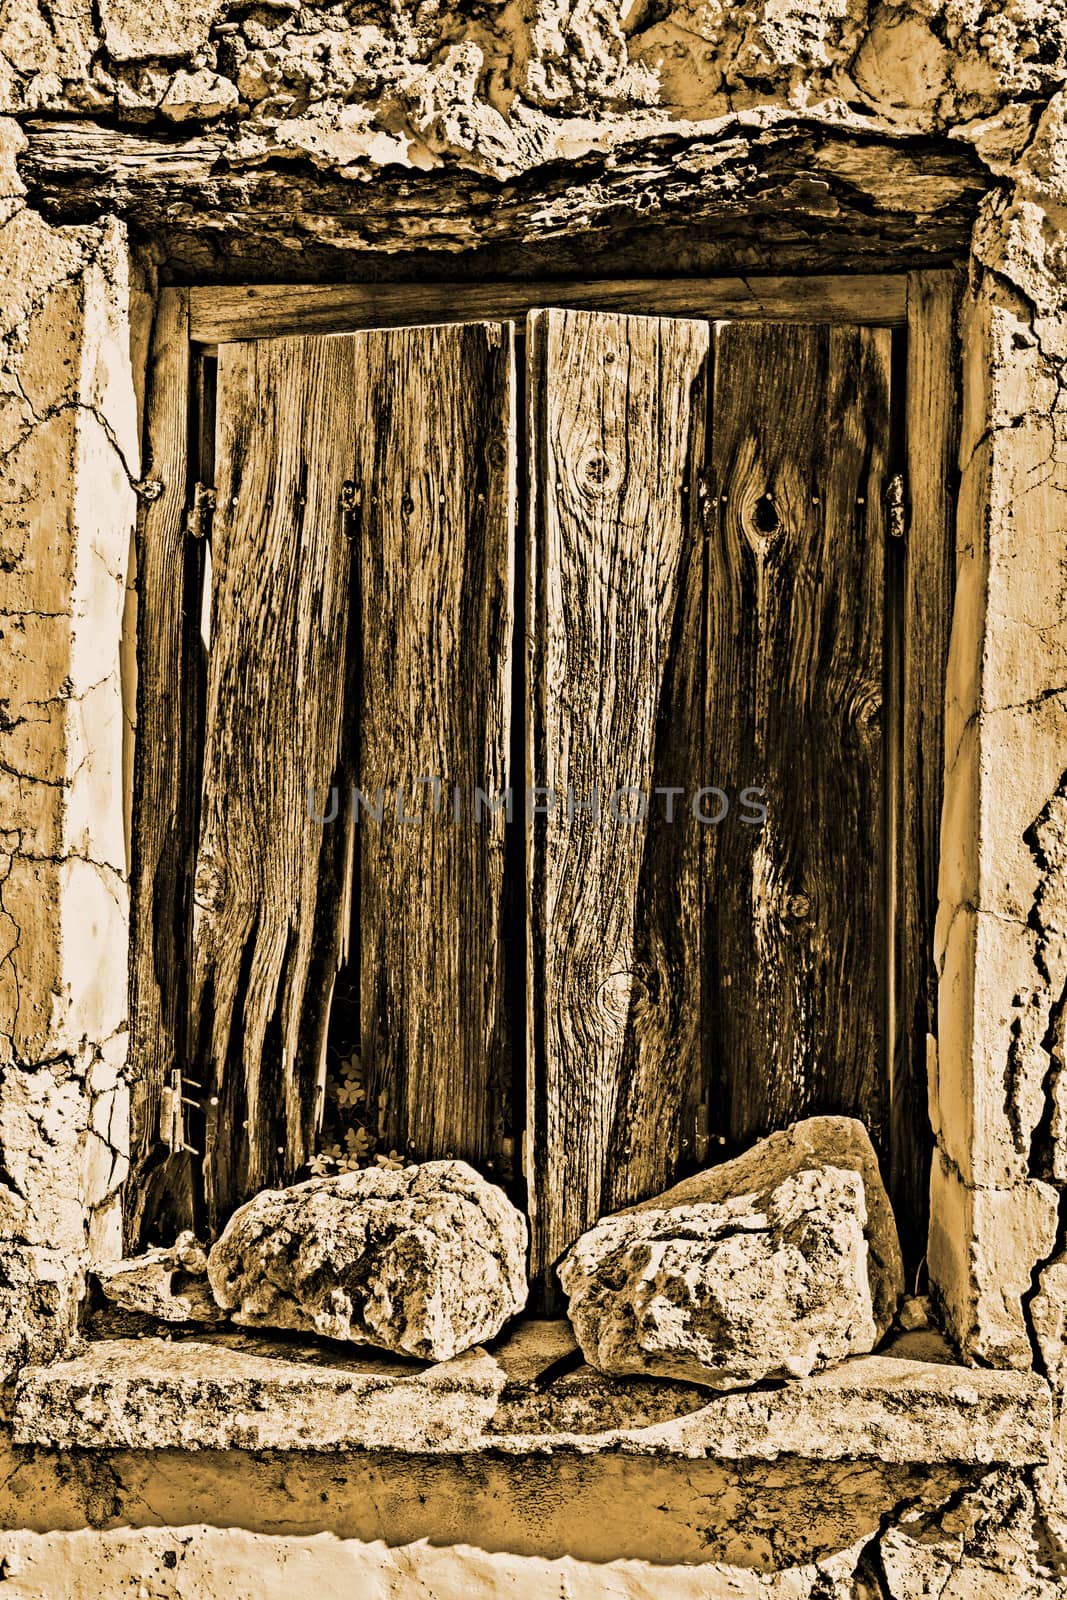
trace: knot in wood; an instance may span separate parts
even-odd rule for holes
[[[594,494],[603,494],[613,487],[618,480],[618,468],[609,455],[603,452],[594,450],[585,455],[579,465],[579,475],[583,488]]]
[[[880,683],[875,682],[857,689],[852,697],[851,708],[851,720],[861,730],[876,729],[880,726],[882,705],[882,689]]]
[[[776,532],[780,526],[780,520],[773,496],[769,490],[756,503],[753,516],[756,528],[763,535],[768,536]]]
[[[594,1012],[607,1022],[620,1026],[624,1025],[629,1015],[633,983],[633,973],[626,969],[620,969],[605,975],[596,988],[593,1006]]]

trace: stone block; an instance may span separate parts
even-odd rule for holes
[[[70,1062],[27,1072],[10,1064],[0,1072],[0,1146],[3,1182],[0,1195],[0,1370],[5,1375],[22,1360],[52,1360],[67,1348],[75,1332],[77,1310],[82,1291],[85,1215],[81,1191],[81,1151],[86,1132],[87,1106],[79,1073]]]
[[[1042,1269],[1039,1275],[1037,1293],[1030,1302],[1030,1318],[1047,1377],[1060,1406],[1067,1404],[1067,1256],[1060,1256]]]
[[[1027,925],[959,907],[949,924],[938,993],[938,1120],[940,1145],[967,1183],[1003,1189],[1028,1179],[1030,1139],[1043,1108],[1042,1082],[1049,1061],[1039,1048],[1046,1006],[1042,996],[1034,994],[1040,978],[1034,963],[1034,934]],[[1002,1063],[998,1072],[990,1070],[991,1062]],[[1034,1049],[1026,1048],[1033,1035]]]
[[[206,1253],[190,1232],[178,1235],[173,1245],[149,1250],[139,1255],[96,1267],[95,1275],[105,1297],[121,1307],[171,1322],[215,1323],[225,1320],[225,1313],[215,1302],[208,1283]]]
[[[1023,1303],[1031,1288],[1034,1266],[1050,1257],[1057,1244],[1058,1191],[1050,1185],[1033,1179],[1004,1189],[970,1188],[941,1153],[936,1151],[931,1176],[931,1218],[928,1264],[932,1288],[947,1318],[949,1330],[965,1357],[1000,1367],[1029,1368],[1034,1360]]]
[[[961,718],[959,737],[951,746],[947,757],[942,808],[938,873],[939,906],[935,929],[935,959],[940,972],[950,925],[959,907],[976,907],[979,902],[980,869],[979,864],[979,721],[976,714],[965,720]]]
[[[61,736],[71,774],[67,791],[63,835],[65,852],[102,863],[124,878],[127,866],[124,805],[124,741],[126,734],[119,673],[113,671],[84,693],[63,703],[64,728]]]
[[[602,1219],[575,1243],[558,1269],[579,1344],[592,1367],[616,1375],[636,1373],[684,1379],[720,1389],[741,1387],[770,1378],[802,1377],[851,1355],[870,1350],[887,1325],[876,1320],[875,1294],[886,1311],[897,1302],[871,1266],[863,1176],[857,1171],[817,1163],[809,1156],[787,1171],[783,1151],[774,1152],[761,1173],[760,1145],[743,1157],[738,1189],[724,1196],[714,1169],[637,1208]],[[715,1199],[696,1199],[704,1177]]]
[[[629,1209],[657,1209],[665,1205],[716,1203],[769,1185],[790,1174],[827,1165],[861,1174],[866,1214],[864,1229],[870,1253],[870,1275],[875,1319],[882,1332],[891,1324],[904,1286],[903,1267],[896,1225],[875,1152],[864,1125],[858,1119],[841,1116],[808,1117],[761,1140],[740,1155],[687,1178],[661,1194]]]
[[[104,1264],[119,1260],[123,1252],[123,1228],[122,1197],[120,1193],[116,1193],[90,1211],[88,1223],[88,1257],[91,1264]]]
[[[201,1331],[195,1338],[88,1341],[68,1362],[23,1373],[15,1396],[14,1423],[17,1442],[66,1449],[221,1450],[307,1452],[403,1450],[416,1454],[513,1456],[552,1479],[561,1459],[617,1455],[671,1458],[678,1474],[700,1459],[739,1465],[746,1484],[793,1461],[810,1497],[815,1464],[837,1462],[860,1476],[881,1465],[914,1469],[911,1490],[940,1463],[969,1466],[1044,1464],[1050,1455],[1051,1411],[1048,1385],[1034,1374],[959,1368],[937,1342],[931,1360],[865,1355],[794,1383],[721,1393],[669,1380],[606,1377],[586,1367],[558,1372],[560,1352],[572,1347],[554,1323],[525,1323],[492,1345],[425,1368],[378,1352],[331,1350],[289,1339],[283,1347],[234,1329]],[[747,1505],[739,1500],[736,1513],[743,1524]]]
[[[118,62],[136,61],[148,58],[188,58],[203,48],[220,7],[209,0],[171,0],[165,5],[146,6],[139,0],[100,0],[100,13],[103,30],[103,41],[112,60]]]
[[[927,1510],[914,1506],[882,1533],[878,1547],[886,1600],[1039,1600],[1062,1600],[1062,1562],[1054,1551],[1054,1540],[1038,1541],[1042,1516],[1031,1485],[1014,1474],[990,1475],[967,1494],[957,1496],[945,1507]]]
[[[95,413],[83,415],[77,437],[75,467],[77,482],[74,510],[78,525],[71,609],[69,678],[71,693],[81,697],[108,676],[117,675],[125,592],[126,569],[136,514],[136,500],[124,462]],[[131,388],[129,406],[135,406]]]
[[[215,1299],[239,1324],[309,1331],[433,1360],[447,1359],[494,1335],[526,1304],[526,1222],[501,1191],[460,1161],[434,1161],[399,1169],[372,1168],[309,1181],[284,1190],[262,1192],[235,1212],[209,1254],[208,1273]]]
[[[160,110],[168,120],[179,123],[193,119],[211,119],[236,108],[240,97],[236,86],[232,81],[204,68],[194,72],[180,71],[174,75],[160,104]]]

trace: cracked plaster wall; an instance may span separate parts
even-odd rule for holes
[[[984,1362],[1062,1370],[1064,1199],[1067,1174],[1067,1082],[1063,1058],[1067,979],[1067,574],[1063,556],[1067,517],[1067,333],[1061,232],[1062,178],[1048,156],[1050,128],[1062,129],[1062,110],[1053,102],[1012,193],[994,193],[985,204],[975,234],[970,287],[963,310],[964,402],[957,549],[957,589],[947,697],[946,772],[937,953],[941,973],[939,1043],[931,1103],[938,1145],[932,1184],[931,1269],[965,1353]]]
[[[130,478],[138,457],[138,427],[129,346],[138,321],[122,224],[53,229],[25,205],[12,159],[22,140],[9,123],[3,149],[0,248],[5,270],[0,320],[0,639],[5,657],[0,718],[0,1342],[5,1370],[20,1359],[48,1357],[67,1346],[73,1330],[88,1239],[103,1253],[118,1247],[117,1195],[125,1174],[126,866],[123,778],[130,741],[119,652],[135,500]]]
[[[10,116],[0,247],[6,273],[0,329],[0,623],[12,670],[0,709],[0,1278],[8,1362],[58,1350],[71,1331],[86,1248],[115,1249],[113,1194],[123,1175],[128,719],[124,721],[121,646],[138,445],[136,386],[147,294],[125,246],[123,223],[151,237],[165,272],[302,277],[380,272],[384,256],[448,277],[448,257],[520,271],[530,249],[574,239],[578,261],[654,262],[657,237],[673,270],[809,267],[971,257],[961,322],[965,373],[957,597],[949,676],[945,826],[937,948],[942,996],[930,1100],[936,1136],[929,1270],[952,1329],[969,1360],[1043,1369],[1062,1400],[1067,1382],[1067,561],[1067,7],[1062,0],[913,0],[891,7],[858,0],[760,0],[754,4],[528,0],[470,5],[108,0],[1,0],[0,110]],[[10,1593],[78,1593],[75,1560],[94,1593],[224,1594],[208,1570],[254,1571],[257,1594],[302,1575],[325,1595],[358,1580],[362,1592],[466,1594],[652,1595],[662,1574],[463,1547],[301,1538],[203,1528],[189,1506],[183,1533],[44,1531],[106,1521],[87,1499],[73,1522],[41,1523],[7,1508]],[[730,1568],[670,1569],[671,1594],[822,1597],[1006,1595],[1041,1600],[1062,1592],[1064,1490],[1056,1463],[1027,1479],[1004,1473],[926,1509],[901,1504],[835,1565],[757,1576],[739,1556]],[[63,1475],[43,1463],[46,1503]]]

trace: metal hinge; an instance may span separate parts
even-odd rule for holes
[[[198,482],[194,485],[192,503],[187,512],[186,519],[186,531],[189,537],[197,539],[207,538],[211,535],[213,517],[216,506],[216,490],[212,487]]]
[[[898,472],[892,475],[886,487],[885,502],[888,534],[894,538],[903,539],[907,532],[907,510],[904,477]]]
[[[184,1091],[186,1087],[201,1088],[193,1080],[184,1079],[180,1069],[172,1069],[167,1073],[168,1081],[161,1090],[160,1109],[160,1139],[172,1152],[185,1151],[193,1155],[201,1154],[186,1142],[185,1129],[185,1106],[198,1106],[199,1102],[187,1096]]]

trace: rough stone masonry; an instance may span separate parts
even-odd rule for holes
[[[72,1338],[86,1259],[119,1256],[117,1195],[127,1168],[126,962],[134,590],[130,581],[147,331],[157,282],[547,273],[894,271],[924,263],[967,265],[960,333],[964,388],[939,925],[939,1022],[930,1050],[930,1115],[936,1139],[928,1268],[941,1311],[966,1361],[1035,1369],[1054,1384],[1062,1417],[1048,1468],[998,1472],[930,1510],[903,1498],[832,1559],[783,1567],[740,1535],[728,1561],[621,1561],[572,1557],[565,1534],[530,1545],[498,1502],[497,1534],[468,1542],[457,1480],[431,1491],[461,1508],[431,1551],[394,1497],[379,1532],[325,1546],[306,1522],[287,1535],[285,1480],[259,1490],[277,1512],[267,1533],[230,1497],[230,1525],[174,1529],[151,1519],[170,1461],[43,1462],[33,1496],[13,1492],[33,1470],[26,1452],[10,1455],[3,1577],[12,1595],[221,1594],[219,1573],[258,1595],[364,1593],[770,1596],[1053,1596],[1062,1593],[1067,1531],[1062,1483],[1067,1179],[1067,610],[1062,553],[1067,506],[1067,7],[1062,0],[754,0],[754,4],[517,0],[505,5],[233,3],[229,0],[4,0],[0,20],[0,624],[6,667],[0,701],[0,1289],[5,1367],[62,1353]],[[692,1530],[702,1517],[694,1479],[675,1514]],[[224,1453],[205,1469],[208,1505],[231,1470]]]

